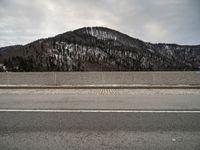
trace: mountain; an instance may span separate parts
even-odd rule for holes
[[[172,44],[156,44],[148,43],[111,29],[102,27],[87,27],[68,32],[46,39],[41,39],[23,46],[18,45],[0,49],[0,63],[4,65],[7,71],[186,71],[200,70],[200,45],[192,46],[188,46]]]

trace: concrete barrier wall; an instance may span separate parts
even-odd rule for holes
[[[0,85],[73,85],[128,85],[200,85],[200,72],[42,72],[44,73],[36,72],[32,73],[32,72],[21,73],[13,72],[8,72],[4,73],[0,73]]]

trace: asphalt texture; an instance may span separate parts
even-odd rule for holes
[[[89,90],[85,90],[80,90],[0,90],[0,109],[99,109],[132,110],[200,110],[200,90],[138,90],[123,90],[117,89]]]
[[[46,150],[83,149],[88,150],[97,149],[117,149],[130,150],[134,149],[139,150],[155,150],[160,149],[167,150],[171,149],[182,150],[200,150],[200,111],[200,95],[198,90],[175,90],[171,91],[161,90],[146,91],[144,90],[134,91],[130,90],[118,91],[113,90],[107,91],[108,90],[66,91],[30,91],[19,90],[12,91],[0,90],[0,110],[5,110],[0,112],[0,149],[5,150],[28,150]],[[142,110],[139,112],[88,112],[35,112],[30,110],[46,110],[52,110],[108,110]],[[23,112],[15,111],[11,112],[6,110],[15,110],[13,109],[26,110],[31,112]],[[152,110],[152,112],[143,112],[143,110]],[[175,110],[175,112],[166,112],[169,110]],[[162,112],[155,112],[158,110],[162,110]],[[192,112],[194,110],[197,112]]]

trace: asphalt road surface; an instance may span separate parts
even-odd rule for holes
[[[15,149],[24,150],[28,149],[33,150],[50,150],[83,149],[88,150],[99,149],[117,149],[130,150],[134,149],[139,150],[153,150],[160,149],[167,150],[171,149],[182,150],[200,150],[200,94],[199,90],[111,90],[67,90],[62,91],[40,90],[36,91],[30,90],[0,90],[0,149],[5,150],[11,150]]]
[[[40,90],[13,90],[0,90],[0,109],[62,109],[105,109],[138,110],[186,110],[200,110],[200,90],[164,90],[137,90],[103,89],[95,90],[89,89],[83,90]]]

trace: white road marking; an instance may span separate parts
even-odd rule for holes
[[[195,111],[187,110],[68,110],[70,109],[66,110],[50,110],[29,109],[30,110],[26,109],[0,109],[0,112],[44,112],[49,113],[53,112],[58,113],[200,113],[200,111],[194,110]]]

